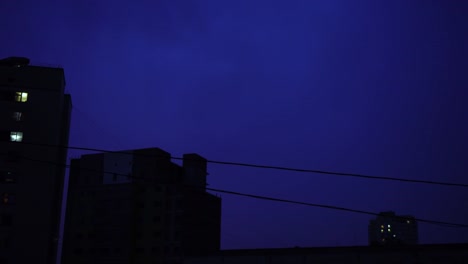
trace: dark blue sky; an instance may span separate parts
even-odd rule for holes
[[[159,147],[177,156],[194,151],[209,159],[349,172],[426,180],[468,183],[468,121],[468,1],[283,1],[249,0],[221,1],[217,0],[103,1],[80,0],[64,1],[15,0],[0,2],[1,57],[28,56],[34,64],[61,65],[65,69],[68,91],[73,97],[73,116],[70,145],[114,150]],[[421,218],[468,224],[468,189],[460,188],[346,178],[331,176],[225,166],[210,164],[209,187],[340,206],[376,212],[391,210]],[[222,247],[227,248],[361,245],[367,243],[367,227],[369,216],[325,209],[275,203],[223,195]],[[420,224],[420,240],[424,243],[468,242],[468,230]],[[71,151],[69,156],[76,157],[83,152]]]

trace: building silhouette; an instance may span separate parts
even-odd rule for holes
[[[118,152],[84,155],[80,158],[72,160],[71,164],[62,258],[62,264],[95,263],[182,263],[184,257],[193,254],[217,252],[220,246],[221,198],[206,192],[207,160],[196,154],[184,154],[182,167],[171,162],[170,154],[158,148],[150,148]]]
[[[400,244],[409,245],[413,245],[418,244],[418,232],[417,223],[414,217],[409,215],[405,215],[397,216],[392,210],[387,212],[381,212],[374,220],[370,220],[368,228],[369,241],[369,245],[396,245]]]
[[[29,58],[13,57],[0,60],[0,193],[1,197],[0,208],[0,263],[24,263],[49,264],[55,262],[59,233],[59,224],[64,175],[65,171],[63,166],[51,166],[50,163],[64,164],[66,160],[67,149],[56,147],[60,145],[66,147],[68,143],[71,107],[71,96],[64,93],[65,81],[63,69],[59,68],[33,66],[29,65]]]
[[[358,246],[334,247],[311,247],[277,248],[243,249],[227,250],[221,250],[214,254],[206,255],[202,254],[191,256],[186,258],[184,264],[270,264],[277,263],[296,264],[313,263],[340,264],[344,263],[349,264],[373,264],[377,263],[382,264],[407,263],[415,264],[424,263],[438,264],[455,263],[468,263],[468,243],[461,244],[437,244],[415,245],[397,245],[390,247]]]

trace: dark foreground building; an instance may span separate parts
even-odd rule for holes
[[[158,148],[150,148],[122,152],[85,155],[78,159],[72,160],[65,226],[65,231],[62,264],[92,263],[101,264],[111,263],[116,264],[120,263],[125,264],[181,263],[186,256],[196,254],[208,254],[219,251],[220,245],[221,199],[206,192],[206,160],[197,154],[184,154],[182,166],[172,163],[170,154]]]
[[[417,223],[414,217],[409,215],[397,215],[391,211],[386,212],[381,212],[374,220],[370,220],[368,228],[369,241],[369,245],[394,245],[398,244],[409,245],[413,245],[418,244],[418,228]]]
[[[185,259],[185,264],[314,264],[318,263],[323,264],[340,264],[344,263],[351,264],[393,264],[397,263],[412,264],[440,264],[455,263],[460,264],[468,263],[468,244],[435,244],[431,245],[406,245],[384,246],[361,246],[339,247],[294,248],[223,250],[215,254],[207,255],[192,256]]]
[[[59,223],[63,184],[65,169],[59,164],[65,164],[66,160],[67,149],[58,147],[58,145],[66,147],[68,143],[71,107],[71,97],[64,93],[65,81],[63,68],[42,67],[29,65],[29,60],[25,58],[7,58],[0,61],[0,196],[0,263],[16,264],[23,263],[48,264],[55,263],[59,232]]]

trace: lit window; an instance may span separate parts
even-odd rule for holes
[[[4,193],[3,192],[2,197],[1,203],[6,205],[7,204],[14,204],[15,199],[15,195],[10,193]]]
[[[23,133],[21,132],[11,132],[10,135],[10,141],[17,142],[21,142],[23,138]]]
[[[384,229],[379,230],[381,231],[382,234],[384,231]]]
[[[388,232],[391,232],[391,229],[388,229]]]
[[[405,221],[409,224],[410,222],[411,224],[410,220]]]
[[[393,236],[394,237],[396,237],[395,233]]]
[[[16,175],[10,171],[1,171],[0,174],[0,184],[5,183],[5,184],[14,183],[16,182]]]
[[[22,121],[23,117],[22,112],[13,112],[12,117],[13,120],[18,121]]]
[[[28,93],[24,92],[16,92],[15,95],[15,101],[18,102],[26,102],[28,99]]]
[[[382,230],[384,227],[384,225],[381,225]]]
[[[391,225],[388,225],[388,228],[391,228]]]

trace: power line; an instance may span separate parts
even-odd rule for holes
[[[447,182],[434,181],[420,180],[400,178],[380,176],[375,176],[362,174],[350,173],[339,172],[318,170],[306,169],[302,169],[276,166],[262,165],[251,164],[234,162],[214,161],[210,160],[206,162],[217,164],[240,166],[259,168],[272,169],[288,171],[301,172],[322,174],[331,175],[362,178],[368,179],[383,180],[396,181],[405,182],[426,184],[439,185],[459,187],[463,187],[467,188],[468,184],[464,184]]]
[[[255,168],[268,169],[287,171],[307,173],[311,173],[346,177],[350,177],[367,179],[380,180],[414,183],[436,185],[468,188],[468,184],[448,182],[436,181],[421,180],[401,178],[381,176],[370,175],[354,173],[350,173],[333,171],[318,170],[312,169],[303,169],[288,167],[265,165],[225,161],[207,160],[208,163],[224,165],[238,166]],[[130,152],[122,151],[112,151],[103,149],[82,147],[66,146],[55,145],[47,144],[31,143],[21,142],[13,142],[16,143],[32,145],[53,147],[70,149],[91,151],[107,153],[118,153],[123,154],[156,157],[155,155],[151,155],[135,154]],[[184,160],[180,157],[175,157],[171,156],[171,159],[178,160]]]
[[[379,216],[381,214],[373,212],[336,206],[304,202],[272,197],[258,195],[226,190],[214,188],[202,187],[186,184],[179,184],[182,186],[188,187],[196,189],[200,189],[240,196],[257,199],[270,201],[309,206],[342,211],[375,216]],[[468,224],[462,224],[440,221],[417,218],[411,219],[419,222],[433,224],[446,227],[458,227],[467,228]],[[119,176],[136,179],[153,180],[147,177],[140,177],[136,176],[117,173],[80,167],[79,170],[89,171],[93,172],[106,173]],[[40,160],[33,159],[22,156],[20,157],[35,162],[45,163],[61,167],[71,168],[71,165],[65,164],[61,164],[56,162]],[[398,217],[398,216],[394,218],[398,218],[407,219],[404,217]]]
[[[230,194],[234,195],[247,197],[264,200],[287,203],[317,207],[336,210],[344,211],[368,215],[379,216],[380,214],[378,213],[366,211],[354,209],[329,205],[311,203],[291,200],[271,197],[257,195],[225,190],[210,188],[207,187],[206,190],[215,191],[217,192]],[[418,218],[413,218],[413,220],[426,223],[441,225],[448,227],[468,227],[468,224],[462,224],[452,223],[440,221],[430,220]],[[408,218],[396,216],[392,218],[401,219],[406,219]]]

